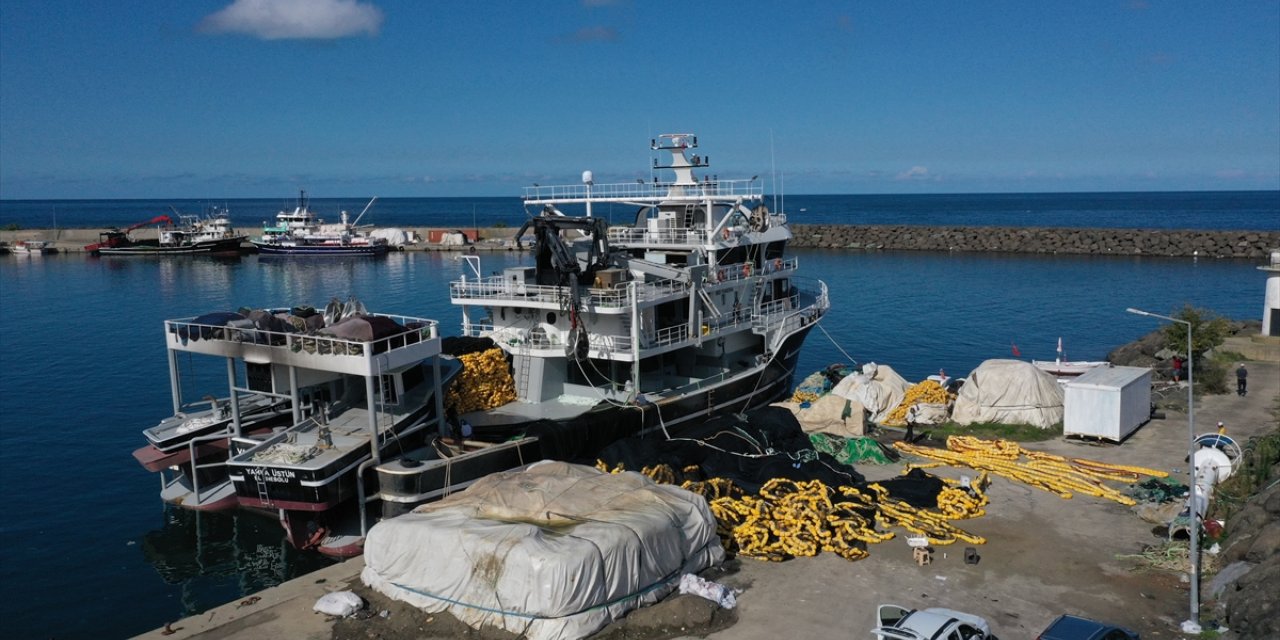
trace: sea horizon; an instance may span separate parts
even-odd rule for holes
[[[1129,194],[1216,194],[1239,193],[1273,193],[1280,197],[1280,188],[1274,189],[1159,189],[1155,190],[1129,189],[1054,190],[1046,191],[957,191],[918,193],[894,192],[825,192],[776,194],[779,198],[792,196],[811,197],[834,196],[849,197],[921,197],[926,198],[960,196],[1003,196],[1032,195],[1036,196],[1104,194],[1108,195]],[[0,203],[11,202],[43,202],[60,201],[73,202],[96,201],[151,201],[169,199],[165,196],[97,197],[63,197],[9,198],[0,196]],[[497,195],[476,194],[459,196],[406,195],[390,196],[377,196],[379,200],[388,199],[434,199],[451,200],[511,198],[520,199],[520,195]],[[173,197],[172,199],[185,201],[196,200],[247,200],[280,199],[280,195],[242,195],[222,198],[188,197]],[[353,194],[323,196],[317,199],[332,199],[369,198],[374,196]],[[766,199],[772,199],[775,194],[765,194]]]
[[[1280,190],[1240,190],[1236,191],[1114,191],[921,194],[813,194],[765,195],[763,201],[771,209],[784,211],[792,224],[1139,228],[1280,231]],[[297,193],[265,198],[0,199],[0,229],[105,228],[137,224],[164,213],[199,214],[214,206],[227,207],[233,224],[239,228],[266,224],[280,211],[295,208]],[[535,212],[525,210],[520,196],[413,196],[379,197],[370,204],[372,197],[317,197],[309,193],[310,207],[322,218],[334,222],[344,210],[353,218],[369,207],[361,222],[377,226],[437,227],[520,226]],[[612,223],[633,222],[636,211],[634,206],[616,203],[595,206],[594,214]],[[585,212],[566,209],[565,214],[579,215]]]

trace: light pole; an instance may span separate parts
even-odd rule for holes
[[[1178,319],[1133,308],[1126,308],[1127,312],[1143,316],[1157,318],[1185,325],[1187,329],[1187,363],[1189,446],[1188,467],[1188,487],[1189,491],[1188,510],[1190,521],[1189,536],[1190,588],[1190,617],[1180,625],[1184,633],[1198,633],[1202,630],[1199,621],[1199,551],[1198,544],[1200,522],[1195,500],[1196,478],[1195,453],[1197,448],[1194,421],[1193,369],[1192,338],[1192,326],[1190,321]]]

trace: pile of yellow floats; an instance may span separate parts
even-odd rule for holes
[[[960,541],[981,545],[986,541],[953,525],[948,521],[981,516],[987,501],[984,491],[986,478],[985,474],[967,488],[960,487],[958,482],[943,480],[949,484],[938,496],[938,509],[920,509],[894,498],[879,484],[868,485],[865,491],[852,487],[831,487],[818,480],[803,481],[775,478],[766,483],[756,495],[747,495],[730,481],[720,478],[703,481],[685,481],[679,485],[706,498],[717,521],[717,531],[726,549],[747,557],[776,561],[792,557],[816,555],[820,551],[831,552],[852,561],[867,557],[866,545],[891,540],[897,535],[887,527],[898,527],[926,537],[932,545],[945,545]],[[641,473],[658,482],[676,484],[676,472],[666,464],[642,468]],[[621,465],[611,469],[599,461],[596,468],[617,474],[624,470]],[[685,474],[696,471],[694,467],[683,470]]]
[[[458,356],[464,367],[450,387],[446,399],[446,405],[452,406],[460,413],[490,409],[515,400],[516,394],[514,382],[509,372],[505,355],[501,349],[496,347],[484,351]]]
[[[991,475],[998,475],[1069,498],[1077,492],[1131,505],[1135,501],[1105,484],[1105,480],[1135,483],[1140,476],[1167,477],[1168,473],[1141,467],[1111,464],[1026,450],[1013,441],[951,436],[946,450],[896,443],[903,452],[937,462],[907,466],[905,471],[943,466],[969,467],[980,472],[976,479],[967,483],[944,478],[935,508],[921,509],[891,497],[883,486],[873,483],[863,488],[829,486],[818,480],[804,481],[776,478],[767,482],[756,495],[747,494],[729,480],[720,478],[679,482],[679,477],[697,477],[698,466],[687,467],[679,473],[666,464],[642,468],[641,473],[660,483],[674,484],[705,497],[717,521],[717,531],[725,548],[743,556],[772,561],[829,552],[854,561],[868,556],[866,546],[895,538],[892,526],[926,538],[930,545],[947,545],[959,541],[977,545],[985,543],[985,539],[955,526],[952,521],[984,516],[988,499],[985,492]],[[617,474],[624,470],[621,465],[611,469],[599,461],[596,468]]]
[[[890,426],[902,426],[906,424],[907,411],[913,406],[920,403],[939,404],[946,404],[954,400],[955,395],[950,393],[935,380],[924,380],[908,388],[901,403],[883,420],[882,424]]]

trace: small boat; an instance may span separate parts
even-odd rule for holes
[[[52,241],[36,239],[30,239],[26,240],[20,240],[9,246],[10,252],[19,255],[42,255],[46,253],[56,252]]]
[[[1107,361],[1072,361],[1064,360],[1064,355],[1062,339],[1059,337],[1057,345],[1057,358],[1053,361],[1032,360],[1031,364],[1037,368],[1048,373],[1061,381],[1079,376],[1095,368],[1113,366]]]
[[[477,363],[452,382],[449,402],[463,428],[451,447],[432,443],[375,467],[385,517],[392,517],[459,488],[471,477],[544,459],[588,459],[610,443],[632,435],[673,436],[712,417],[761,407],[789,396],[802,343],[830,307],[825,283],[798,276],[799,261],[785,252],[792,236],[784,213],[768,211],[757,179],[727,180],[694,174],[709,167],[709,159],[696,153],[697,136],[666,133],[651,141],[655,170],[671,170],[665,180],[597,185],[588,170],[581,184],[527,187],[523,200],[530,219],[515,235],[518,243],[527,231],[534,237],[533,265],[507,268],[501,275],[487,275],[477,255],[465,255],[464,277],[449,283],[450,300],[462,310],[462,333],[456,347],[446,340],[444,357]],[[635,220],[613,226],[592,212],[631,206]]]
[[[391,247],[389,240],[377,232],[358,228],[357,224],[376,199],[372,199],[354,222],[349,221],[347,211],[341,211],[341,222],[336,224],[326,224],[311,211],[305,191],[300,191],[298,202],[293,211],[279,211],[273,226],[264,226],[261,235],[251,241],[261,254],[274,255],[378,256],[386,254]]]
[[[100,242],[84,247],[94,255],[127,256],[187,255],[202,254],[237,254],[243,251],[247,235],[236,235],[231,225],[228,211],[224,207],[211,210],[205,217],[175,213],[178,218],[177,224],[169,215],[157,216],[148,221],[131,226],[123,230],[113,229],[100,234]],[[157,239],[137,239],[130,234],[137,229],[151,224],[162,225],[157,230]]]
[[[194,410],[189,406],[142,432],[149,444],[134,451],[133,456],[148,471],[157,472],[194,461],[198,464],[206,463],[210,457],[220,455],[225,460],[227,449],[226,438],[230,436],[233,418],[230,398],[216,399],[207,395],[202,401],[193,405],[208,404],[208,409]],[[266,395],[251,393],[238,397],[241,431],[248,433],[254,433],[285,424],[290,413],[288,401]]]

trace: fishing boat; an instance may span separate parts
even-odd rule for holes
[[[226,208],[214,208],[203,217],[175,212],[177,221],[167,215],[161,215],[123,230],[113,229],[100,234],[100,242],[84,248],[97,255],[126,256],[191,255],[200,254],[237,254],[243,251],[247,236],[235,234]],[[136,239],[130,234],[136,229],[154,224],[159,225],[156,239]]]
[[[277,214],[274,225],[265,225],[260,236],[251,241],[260,253],[267,255],[298,255],[373,256],[386,254],[391,247],[387,238],[377,232],[357,227],[359,221],[377,199],[372,199],[354,221],[350,221],[346,210],[340,213],[340,223],[327,224],[310,210],[305,190],[300,192],[297,204],[292,211],[282,210]]]
[[[471,432],[457,447],[424,447],[376,467],[384,515],[392,516],[458,488],[461,470],[513,466],[538,458],[589,459],[606,444],[640,432],[671,436],[712,416],[752,409],[780,400],[789,394],[803,340],[830,308],[825,283],[799,276],[799,260],[786,254],[791,235],[785,213],[768,210],[758,178],[731,180],[696,174],[709,168],[709,158],[695,153],[699,142],[693,134],[665,134],[651,141],[654,171],[671,173],[665,179],[596,185],[592,172],[584,172],[581,184],[528,187],[522,197],[529,219],[515,237],[531,232],[535,240],[531,266],[509,268],[499,275],[486,275],[477,255],[464,256],[470,274],[450,283],[450,301],[462,310],[462,337],[471,342],[452,357],[497,357],[500,365],[475,377],[465,370],[450,391],[450,406]],[[635,219],[615,226],[594,215],[604,207],[632,207]]]
[[[174,416],[143,432],[149,443],[134,454],[145,469],[160,472],[162,500],[187,509],[206,511],[245,507],[277,515],[291,544],[339,557],[358,554],[368,522],[363,507],[377,496],[366,487],[370,465],[398,455],[440,433],[442,388],[460,365],[438,358],[440,341],[435,320],[368,312],[360,302],[333,300],[321,311],[308,306],[212,313],[164,322]],[[193,358],[223,362],[228,389],[223,399],[208,395],[196,402],[184,403],[183,381],[197,376],[185,375],[180,363]]]

